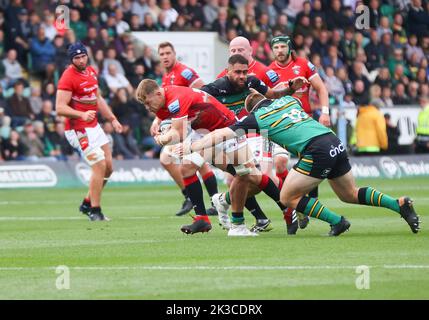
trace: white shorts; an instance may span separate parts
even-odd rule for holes
[[[84,129],[83,135],[87,134],[86,135],[87,139],[88,149],[83,152],[82,148],[81,143],[85,143],[83,139],[79,140],[78,133],[74,130],[69,130],[65,131],[65,136],[71,146],[79,151],[82,155],[85,160],[91,165],[96,162],[88,160],[84,153],[89,154],[88,150],[89,151],[96,150],[106,144],[109,144],[109,141],[105,133],[99,124],[94,127],[89,127]]]
[[[284,158],[289,158],[289,152],[285,149],[279,145],[273,142],[271,142],[272,146],[273,154],[272,152],[273,158],[277,156],[286,157]]]

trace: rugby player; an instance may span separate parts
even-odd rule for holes
[[[97,110],[106,119],[111,122],[114,129],[119,134],[122,130],[122,126],[110,109],[99,91],[96,71],[88,63],[88,56],[86,47],[82,43],[78,42],[69,46],[68,53],[71,63],[69,67],[65,70],[59,80],[56,98],[56,109],[58,116],[65,116],[65,135],[69,143],[75,148],[81,151],[83,157],[91,167],[92,174],[90,179],[89,190],[79,209],[84,214],[88,215],[91,221],[108,220],[101,211],[101,198],[102,190],[113,171],[111,152],[108,139],[97,120]]]

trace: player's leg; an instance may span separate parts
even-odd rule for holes
[[[182,173],[185,188],[193,204],[195,213],[196,215],[192,224],[182,226],[181,231],[187,234],[191,234],[199,232],[208,232],[211,228],[211,224],[206,212],[203,196],[203,192],[201,184],[197,174],[198,169],[204,164],[205,160],[199,153],[193,153],[183,158],[183,162],[181,166],[181,175]]]
[[[211,199],[215,194],[219,193],[218,192],[218,187],[216,177],[213,171],[208,163],[204,163],[202,167],[198,170],[201,176],[206,189]],[[208,209],[207,208],[207,213],[209,216],[213,215],[213,216],[218,214],[212,202],[212,206]]]
[[[184,202],[183,200],[182,206],[176,214],[177,216],[181,216],[187,213],[192,210],[193,205],[191,200],[188,195],[186,189],[184,185],[183,179],[180,168],[180,164],[176,163],[176,159],[172,155],[170,151],[171,147],[167,146],[162,149],[160,156],[160,162],[164,169],[168,172],[175,182],[180,189],[184,198]]]
[[[397,199],[381,192],[371,187],[366,187],[358,188],[355,183],[355,180],[350,169],[346,174],[329,180],[331,187],[341,200],[345,202],[378,207],[382,207],[387,208],[397,213],[407,222],[413,233],[417,233],[419,229],[419,218],[413,208],[412,201],[409,197],[403,196]]]

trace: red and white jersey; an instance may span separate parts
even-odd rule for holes
[[[162,87],[174,85],[178,86],[191,87],[194,82],[200,79],[199,75],[192,69],[183,64],[178,61],[177,60],[171,71],[163,75],[162,80]]]
[[[256,77],[260,80],[264,82],[268,87],[272,88],[276,86],[279,82],[280,78],[278,74],[274,70],[260,62],[258,61],[254,60],[249,64],[248,71],[248,76],[252,75]],[[226,75],[228,69],[224,69],[216,78],[220,78]]]
[[[70,105],[70,107],[76,110],[84,112],[91,110],[98,111],[97,102],[98,81],[96,71],[89,65],[83,72],[79,72],[74,66],[70,65],[64,72],[58,82],[58,90],[71,91],[72,95]],[[65,125],[66,130],[74,129],[75,130],[81,130],[90,127],[95,127],[98,123],[96,118],[90,122],[86,122],[79,118],[66,118]]]
[[[293,79],[299,76],[305,77],[309,81],[315,76],[317,75],[316,68],[311,62],[304,58],[299,57],[295,60],[291,60],[287,65],[283,66],[280,65],[275,61],[272,62],[269,67],[273,69],[280,76],[280,80],[276,87],[288,87],[288,81]],[[296,91],[293,97],[298,98],[301,102],[306,113],[310,115],[312,114],[309,98],[309,92],[311,84],[306,84],[301,88]]]
[[[236,122],[235,115],[232,111],[227,108],[216,99],[205,92],[200,90],[186,87],[174,86],[164,86],[165,98],[165,104],[156,114],[157,117],[162,120],[169,119],[175,119],[188,118],[188,120],[191,124],[192,130],[203,129],[211,131],[229,126]]]

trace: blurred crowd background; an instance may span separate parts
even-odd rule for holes
[[[0,0],[0,161],[49,159],[62,160],[78,156],[65,140],[63,122],[55,113],[55,96],[58,79],[68,64],[67,45],[80,39],[88,48],[91,63],[99,73],[99,83],[102,93],[125,128],[123,134],[116,134],[109,123],[104,123],[103,127],[112,143],[114,158],[119,159],[153,158],[159,156],[159,150],[148,133],[152,118],[134,98],[133,93],[139,82],[146,77],[161,81],[163,71],[155,52],[132,36],[132,31],[215,31],[225,43],[240,35],[249,38],[256,59],[268,65],[273,58],[268,41],[275,35],[284,34],[292,37],[296,53],[312,61],[328,88],[331,105],[337,104],[341,98],[346,107],[357,108],[369,105],[377,110],[382,107],[399,107],[403,105],[427,105],[429,93],[429,1],[413,0],[375,0],[365,1],[343,0],[322,1],[282,0],[133,0],[47,1]],[[355,7],[361,4],[369,6],[370,29],[359,30],[355,28]],[[385,120],[390,152],[394,153],[397,147],[398,130],[387,115]],[[63,4],[70,8],[70,29],[64,30],[57,22],[56,7]],[[352,147],[356,138],[352,133],[350,140]],[[317,98],[312,94],[312,100],[317,104]]]

